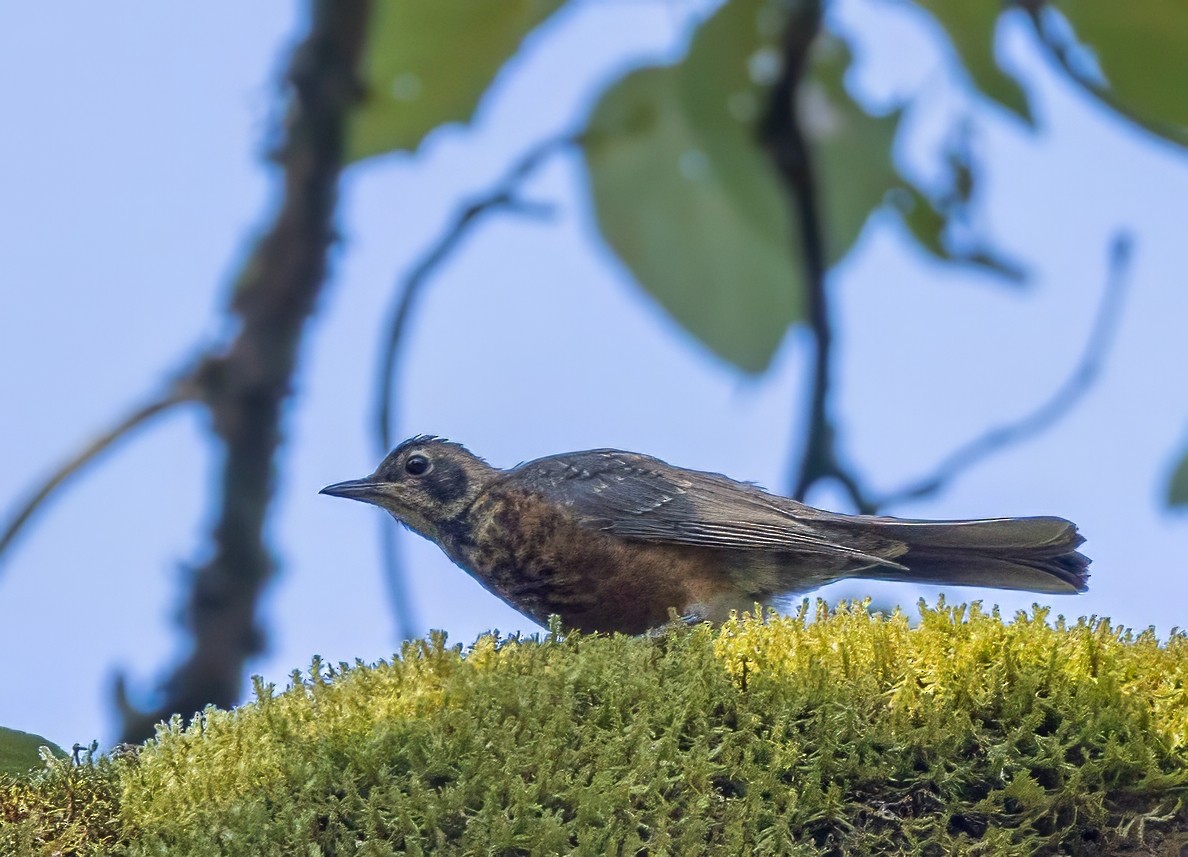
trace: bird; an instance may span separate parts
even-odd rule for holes
[[[938,521],[837,513],[818,509],[717,473],[680,468],[648,455],[613,449],[597,449],[547,456],[506,469],[495,468],[460,444],[432,435],[417,435],[397,445],[369,477],[330,484],[319,493],[377,505],[413,531],[437,544],[456,565],[517,611],[542,626],[555,614],[564,627],[586,632],[646,633],[673,621],[723,623],[731,614],[769,605],[844,578],[996,588],[1065,595],[1087,590],[1089,558],[1076,550],[1084,540],[1073,522],[1052,516]]]

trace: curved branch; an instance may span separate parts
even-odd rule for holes
[[[178,382],[163,395],[151,400],[128,413],[113,426],[95,438],[51,473],[16,510],[0,534],[0,559],[36,512],[68,481],[105,452],[114,444],[153,418],[176,405],[195,399],[194,391],[184,382]]]
[[[941,462],[932,474],[888,494],[878,500],[878,506],[883,507],[932,495],[939,491],[958,476],[997,452],[1025,441],[1043,432],[1068,414],[1088,392],[1097,378],[1118,328],[1132,247],[1132,239],[1128,234],[1120,233],[1115,236],[1110,250],[1108,278],[1103,296],[1083,354],[1074,371],[1049,399],[1023,418],[990,430],[957,449]]]
[[[485,216],[500,211],[541,218],[552,211],[548,206],[523,200],[517,195],[520,187],[557,151],[575,143],[577,137],[566,135],[539,142],[519,158],[491,190],[463,204],[450,225],[404,278],[392,309],[376,382],[374,435],[379,456],[385,455],[391,449],[396,421],[395,384],[399,366],[399,352],[412,314],[432,276]],[[415,623],[404,573],[399,562],[393,522],[385,519],[381,521],[381,549],[387,590],[399,638],[406,639],[412,635]]]
[[[376,386],[374,434],[379,454],[386,454],[392,446],[393,430],[396,419],[393,394],[398,365],[399,351],[411,314],[435,271],[457,248],[484,216],[499,211],[504,211],[539,217],[549,213],[548,207],[524,201],[517,196],[519,186],[525,181],[557,151],[575,143],[577,138],[566,134],[537,143],[515,163],[490,191],[474,198],[461,206],[451,224],[404,278],[391,311]]]

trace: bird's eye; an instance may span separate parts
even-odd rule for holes
[[[419,454],[413,454],[406,459],[404,467],[407,474],[414,476],[419,476],[425,474],[430,468],[430,461],[426,456]]]

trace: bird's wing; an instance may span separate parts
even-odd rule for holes
[[[652,457],[616,450],[605,449],[551,456],[520,465],[508,473],[519,486],[570,509],[581,524],[628,539],[730,550],[823,554],[868,565],[877,564],[900,569],[904,567],[879,553],[898,554],[896,542],[888,539],[886,544],[840,543],[818,523],[832,516],[786,498],[774,496],[751,484],[739,482],[719,474],[677,468]]]

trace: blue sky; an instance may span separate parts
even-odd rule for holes
[[[921,92],[899,152],[904,168],[928,178],[947,118],[965,114],[979,129],[976,150],[988,167],[978,225],[1033,271],[1025,290],[937,265],[906,245],[894,217],[877,215],[831,280],[838,321],[837,403],[843,452],[879,490],[928,472],[942,455],[989,427],[1029,412],[1076,366],[1105,284],[1107,247],[1119,228],[1135,235],[1135,253],[1117,338],[1100,382],[1057,429],[975,467],[937,497],[891,510],[912,518],[1060,514],[1080,523],[1095,561],[1089,594],[1050,601],[1064,615],[1099,614],[1165,634],[1183,621],[1185,521],[1162,508],[1164,479],[1188,439],[1188,401],[1181,378],[1188,359],[1182,237],[1188,233],[1188,161],[1181,152],[1116,122],[1052,73],[1017,20],[999,28],[1003,60],[1029,78],[1041,126],[1037,135],[991,105],[971,105],[927,22],[891,2],[844,0],[836,18],[863,37],[854,83],[875,104]],[[0,142],[0,388],[1,508],[144,395],[198,346],[222,333],[218,315],[231,277],[268,214],[277,178],[264,162],[286,49],[300,33],[301,5],[272,1],[243,5],[222,1],[191,7],[119,3],[69,8],[26,3],[0,7],[0,81],[9,118]],[[570,449],[615,445],[782,489],[801,433],[809,339],[791,332],[766,376],[745,379],[693,343],[638,289],[595,235],[580,163],[563,155],[537,175],[528,195],[557,207],[551,222],[492,219],[441,270],[415,320],[401,377],[401,434],[447,434],[500,466]],[[324,484],[369,473],[377,459],[368,434],[374,369],[394,282],[440,232],[460,199],[486,187],[535,139],[576,126],[606,82],[634,64],[676,57],[697,9],[673,3],[579,3],[529,42],[470,126],[436,132],[415,156],[392,156],[352,169],[344,181],[334,273],[307,341],[289,415],[278,502],[269,529],[281,568],[262,605],[269,649],[251,668],[278,683],[317,653],[332,661],[388,657],[397,645],[378,564],[379,511],[316,494]],[[203,559],[209,480],[216,471],[201,412],[178,412],[126,442],[62,494],[0,564],[0,649],[10,654],[0,724],[40,732],[63,744],[115,737],[108,690],[117,670],[126,670],[134,693],[146,693],[181,652],[173,618],[184,594],[185,568]],[[444,628],[460,643],[487,629],[532,630],[532,624],[487,594],[426,542],[401,534],[421,629]],[[920,591],[864,582],[825,589],[825,597],[863,594],[912,605]],[[1012,611],[1032,604],[1030,594],[953,590],[949,600],[981,598]],[[844,510],[844,497],[823,487],[810,501]]]

